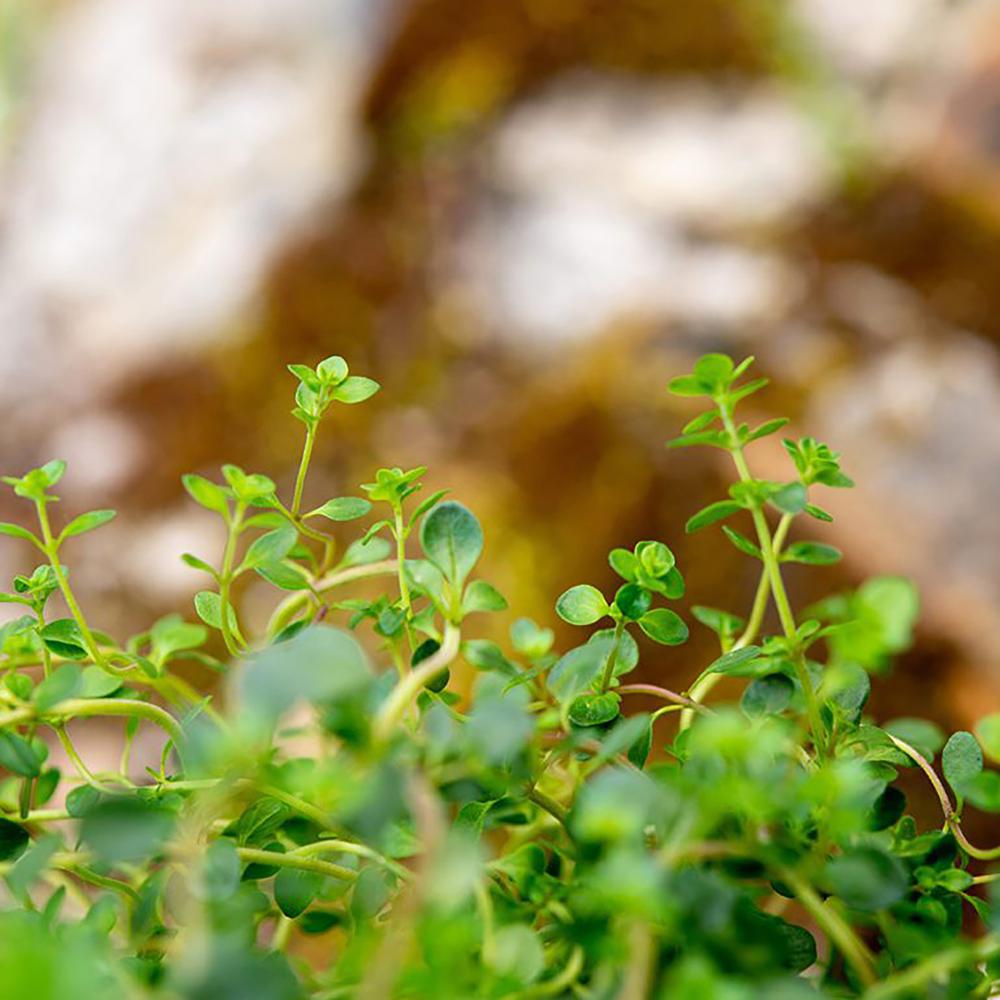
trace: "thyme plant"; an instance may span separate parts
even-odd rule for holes
[[[183,487],[225,527],[221,552],[182,555],[207,581],[194,600],[195,622],[172,614],[120,642],[72,587],[73,539],[112,521],[112,510],[57,516],[61,460],[4,480],[34,515],[34,525],[0,524],[0,531],[39,561],[0,597],[15,608],[0,630],[0,996],[7,998],[338,998],[698,998],[952,998],[992,995],[1000,975],[1000,912],[992,895],[1000,847],[975,847],[962,830],[967,808],[1000,813],[1000,771],[984,769],[984,756],[1000,763],[1000,714],[947,738],[931,720],[875,721],[865,711],[871,683],[909,643],[918,603],[911,584],[887,575],[803,609],[787,591],[783,567],[835,563],[838,550],[802,533],[830,521],[821,492],[852,486],[836,452],[814,439],[787,440],[789,478],[771,482],[752,473],[748,446],[784,427],[784,419],[752,427],[737,416],[739,404],[767,383],[714,353],[669,388],[704,404],[672,446],[710,446],[730,455],[735,475],[727,496],[690,516],[688,533],[716,526],[761,572],[747,616],[698,604],[684,611],[685,579],[665,541],[623,539],[608,560],[621,582],[612,595],[583,582],[559,596],[554,612],[585,632],[573,648],[557,651],[552,629],[523,617],[511,623],[507,648],[477,636],[477,618],[507,608],[497,588],[475,576],[485,533],[468,508],[438,492],[419,502],[423,469],[378,469],[357,496],[311,497],[308,476],[316,439],[328,418],[378,391],[338,357],[291,367],[304,444],[290,497],[265,475],[226,464],[219,481],[188,474]],[[657,683],[692,623],[716,634],[719,654],[679,692]],[[905,769],[921,773],[941,805],[938,821],[918,827],[897,780]],[[270,620],[255,623],[238,600],[251,577],[275,588]],[[118,745],[118,767],[97,766],[77,744],[90,726]],[[131,760],[137,733],[158,730],[159,764],[142,769]],[[223,675],[217,698],[185,678],[198,671]],[[738,704],[717,698],[718,680],[742,678]],[[475,674],[468,698],[452,690],[452,668]],[[342,548],[343,524],[366,522]]]

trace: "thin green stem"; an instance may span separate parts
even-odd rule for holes
[[[232,608],[230,594],[236,550],[241,526],[246,508],[244,503],[238,501],[232,518],[227,525],[228,531],[219,581],[220,587],[220,628],[227,649],[231,655],[238,656],[241,650],[236,638],[230,616],[235,619],[235,612]],[[239,633],[238,622],[235,627],[235,633]]]
[[[775,545],[765,514],[760,507],[752,507],[751,513],[771,591],[783,630],[787,639],[795,641],[796,637],[796,624],[783,581]],[[801,651],[797,651],[791,660],[805,699],[808,718],[816,750],[820,755],[825,752],[824,729],[818,700]],[[719,402],[719,410],[724,426],[730,437],[730,450],[741,481],[747,483],[753,481],[728,405],[724,402]]]
[[[765,568],[761,573],[756,590],[749,619],[743,632],[729,649],[739,649],[752,644],[756,638],[761,626],[770,594],[770,576]],[[724,675],[714,672],[706,672],[701,675],[689,689],[688,694],[692,701],[699,703],[703,701]],[[685,709],[680,717],[679,730],[683,731],[691,725],[694,715],[692,709]],[[783,538],[780,524],[773,541],[778,544],[779,534]]]
[[[988,849],[978,848],[969,841],[960,826],[960,819],[953,806],[947,791],[930,762],[918,751],[908,743],[889,733],[889,737],[895,746],[910,757],[923,772],[931,784],[937,796],[942,809],[946,827],[950,830],[962,849],[971,857],[981,860],[994,860],[1000,857],[1000,846]]]
[[[861,982],[867,987],[871,987],[878,981],[869,953],[850,926],[835,909],[825,904],[816,891],[793,869],[780,866],[775,869],[780,879],[789,886],[798,900],[842,954]]]
[[[460,630],[450,623],[446,623],[441,647],[421,663],[410,673],[400,678],[377,714],[373,729],[373,737],[376,744],[386,743],[409,705],[426,683],[448,666],[458,653],[460,642]]]
[[[326,875],[345,881],[352,881],[358,876],[357,871],[334,863],[290,852],[286,853],[238,846],[237,851],[241,861],[282,868],[289,868]]]
[[[105,660],[69,584],[58,556],[58,545],[52,533],[46,505],[47,500],[36,500],[37,515],[42,533],[44,546],[43,550],[48,558],[60,590],[71,614],[79,629],[88,653],[95,664],[107,670],[107,665]]]
[[[412,878],[412,873],[403,866],[392,860],[387,858],[367,845],[334,838],[320,840],[295,848],[288,853],[296,855],[309,855],[327,853],[348,854],[368,859],[373,861],[405,880]]]
[[[606,692],[610,686],[614,675],[614,671],[625,623],[623,619],[619,619],[616,623],[614,631],[612,645],[606,660],[603,673],[601,680],[600,693],[602,694]]]
[[[293,517],[298,518],[300,512],[305,481],[311,459],[318,427],[318,423],[311,423],[307,425],[306,434],[294,488],[291,510]]]
[[[331,573],[314,582],[314,589],[321,594],[353,581],[375,576],[395,574],[397,570],[397,560],[393,559],[348,567]],[[267,634],[270,638],[279,633],[302,610],[309,604],[310,592],[298,591],[285,598],[273,612],[267,627]]]
[[[568,820],[569,812],[567,808],[547,794],[533,786],[527,793],[527,797],[538,805],[556,819],[561,825],[566,826]]]
[[[39,717],[44,721],[56,720],[62,721],[80,717],[127,716],[137,717],[152,722],[164,731],[176,743],[181,738],[182,730],[176,719],[163,709],[154,704],[131,699],[69,699],[59,703]],[[4,723],[0,718],[0,727]]]
[[[946,975],[953,970],[963,968],[972,968],[1000,953],[1000,935],[988,934],[977,941],[966,945],[938,952],[877,984],[872,985],[863,995],[864,1000],[890,1000],[895,997],[915,994],[916,990],[929,982]]]

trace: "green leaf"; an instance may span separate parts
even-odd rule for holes
[[[199,475],[193,474],[184,474],[182,478],[182,483],[185,489],[194,501],[204,507],[223,516],[228,517],[229,507],[226,492],[221,486]]]
[[[510,629],[511,641],[516,651],[531,659],[536,659],[548,653],[554,643],[554,634],[552,629],[539,627],[533,620],[526,618],[520,618],[514,622]]]
[[[807,493],[805,488],[801,483],[793,482],[783,486],[770,497],[770,503],[783,513],[794,515],[804,510],[807,502]]]
[[[824,509],[813,504],[805,504],[804,511],[815,519],[828,523],[833,522],[834,519],[832,515]]]
[[[32,542],[41,549],[42,544],[31,531],[17,524],[5,522],[0,522],[0,534]]]
[[[927,720],[915,718],[904,717],[889,721],[882,727],[888,732],[912,746],[931,762],[945,743],[944,734],[936,724]]]
[[[219,594],[211,591],[199,591],[194,598],[194,607],[199,618],[207,624],[217,629],[221,629],[222,620],[221,613],[221,600]],[[229,626],[232,631],[236,628],[237,620],[233,607],[229,604],[228,609]]]
[[[690,609],[696,620],[714,632],[722,639],[729,639],[735,637],[745,625],[744,619],[721,610],[709,607],[695,605]]]
[[[628,582],[635,582],[640,569],[639,562],[634,553],[622,548],[615,548],[609,553],[608,560],[611,567],[616,573]]]
[[[331,391],[331,397],[340,402],[350,404],[355,404],[366,400],[380,390],[380,384],[369,378],[357,376],[350,376]]]
[[[110,673],[96,665],[90,665],[83,669],[81,684],[78,696],[82,698],[102,698],[114,693],[123,687],[123,680],[118,676]]]
[[[638,624],[645,634],[658,643],[669,645],[677,645],[685,642],[688,637],[688,628],[681,618],[671,610],[663,608],[658,608],[646,613],[638,620]]]
[[[995,762],[1000,762],[1000,712],[985,716],[975,725],[975,733],[983,750],[988,757]]]
[[[322,360],[315,369],[315,374],[320,381],[328,385],[338,385],[344,382],[349,373],[349,368],[343,357],[334,355]]]
[[[234,842],[228,839],[220,838],[211,843],[205,852],[201,873],[201,892],[204,898],[214,901],[219,901],[231,898],[239,888],[241,863]]]
[[[476,612],[493,612],[505,610],[508,606],[506,599],[497,589],[487,582],[482,580],[474,580],[467,586],[463,595],[462,610],[463,614],[468,614]]]
[[[789,418],[776,418],[766,422],[758,427],[747,436],[745,443],[748,444],[774,433],[789,423]]]
[[[542,974],[545,968],[545,954],[541,940],[537,933],[526,924],[509,924],[498,929],[494,935],[490,948],[484,951],[483,960],[497,976],[514,981],[523,986],[534,983]]]
[[[392,550],[391,544],[386,538],[372,537],[365,541],[361,539],[356,540],[349,545],[339,565],[340,569],[352,566],[367,565],[387,558]]]
[[[832,546],[821,543],[805,541],[793,542],[781,555],[781,562],[793,562],[814,565],[827,565],[839,562],[842,557],[840,550]]]
[[[652,599],[652,594],[648,589],[637,583],[628,583],[620,587],[615,596],[614,603],[625,618],[629,620],[638,620],[649,610]]]
[[[1000,813],[1000,772],[983,770],[964,787],[963,792],[966,799],[976,808],[986,812]]]
[[[558,660],[549,673],[547,683],[549,690],[563,703],[571,702],[576,696],[587,691],[602,672],[612,647],[612,640],[606,635],[595,641],[590,641],[568,652]]]
[[[597,588],[586,584],[579,584],[565,591],[556,602],[555,609],[560,618],[572,625],[589,625],[606,616],[610,609],[604,597]]]
[[[722,530],[733,545],[740,551],[749,556],[762,560],[763,558],[760,548],[752,542],[746,536],[724,524]]]
[[[184,621],[180,615],[172,614],[159,619],[150,630],[150,637],[152,649],[151,654],[157,664],[161,665],[175,653],[200,647],[207,639],[208,634],[203,626]]]
[[[466,507],[455,501],[443,501],[435,506],[425,516],[420,527],[420,542],[426,556],[445,576],[455,586],[461,586],[479,559],[483,548],[483,533],[478,520]]]
[[[619,715],[621,697],[615,692],[607,692],[603,694],[586,694],[576,697],[569,706],[569,719],[576,725],[584,727],[601,725],[611,721]]]
[[[242,721],[248,725],[273,725],[283,713],[301,700],[315,704],[361,695],[371,683],[372,677],[366,653],[351,634],[338,628],[317,624],[307,628],[290,639],[261,651],[250,658],[237,675],[236,682],[242,697]]]
[[[753,679],[742,695],[740,705],[745,714],[751,717],[763,716],[776,714],[787,708],[791,701],[795,690],[794,685],[790,678],[780,672]]]
[[[367,499],[355,497],[340,497],[329,500],[321,506],[305,515],[307,517],[321,516],[336,522],[350,521],[364,516],[370,512],[372,505]]]
[[[237,821],[236,833],[239,843],[243,845],[258,845],[269,839],[284,823],[291,814],[290,808],[284,803],[274,798],[264,797],[256,801],[246,808]]]
[[[959,731],[952,735],[943,748],[941,764],[945,778],[956,794],[961,795],[970,782],[983,770],[983,753],[974,736],[967,731]]]
[[[290,868],[281,868],[275,878],[274,887],[275,902],[285,916],[294,919],[306,910],[322,887],[324,877],[318,873]]]
[[[284,590],[292,591],[307,590],[310,586],[309,580],[302,569],[295,564],[287,561],[276,561],[263,564],[255,567],[255,572],[274,586]]]
[[[8,861],[20,854],[30,839],[27,829],[22,825],[0,817],[0,862]]]
[[[824,881],[830,891],[841,898],[849,906],[855,909],[872,912],[886,909],[902,899],[908,890],[909,881],[906,869],[898,859],[874,847],[859,847],[829,861],[824,872]]]
[[[41,774],[42,761],[32,744],[12,730],[0,731],[0,765],[13,773],[26,777],[37,777]]]
[[[68,538],[91,531],[112,520],[116,515],[116,511],[109,509],[99,509],[80,515],[74,519],[64,528],[59,536],[57,544]]]
[[[71,618],[54,620],[40,630],[39,635],[49,650],[60,656],[71,659],[84,659],[88,655],[85,641],[77,623]]]
[[[82,671],[78,664],[68,663],[62,665],[53,671],[47,678],[43,679],[35,689],[32,700],[38,712],[44,713],[57,704],[74,696],[80,688],[82,683]]]
[[[742,505],[733,501],[719,501],[703,508],[688,520],[685,526],[685,532],[691,534],[705,527],[731,516],[743,510]]]
[[[711,394],[711,389],[695,377],[691,375],[674,377],[668,384],[668,390],[671,394],[684,397],[689,397],[706,396]]]
[[[237,574],[250,570],[262,565],[278,561],[285,557],[291,550],[297,541],[298,533],[294,527],[288,525],[268,532],[256,538],[248,548],[238,569]]]
[[[111,865],[144,861],[156,854],[167,842],[175,824],[175,816],[165,806],[133,797],[114,795],[103,798],[85,812],[80,827],[80,839],[104,861]]]
[[[763,655],[760,647],[749,645],[737,649],[731,650],[718,658],[706,668],[706,672],[711,672],[735,676],[746,676],[752,674],[756,671],[746,669]]]

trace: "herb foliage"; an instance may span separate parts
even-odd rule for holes
[[[70,584],[74,537],[110,523],[110,509],[54,519],[64,461],[2,480],[34,509],[34,525],[0,524],[0,533],[35,552],[40,564],[0,596],[20,612],[0,627],[0,877],[0,997],[326,998],[654,998],[963,997],[992,995],[1000,975],[1000,915],[991,892],[1000,848],[973,846],[961,828],[966,809],[1000,812],[1000,730],[1000,714],[947,738],[934,723],[911,718],[879,723],[865,712],[872,682],[910,642],[918,601],[908,581],[882,576],[796,614],[781,569],[790,562],[822,567],[841,557],[823,538],[822,489],[852,487],[837,453],[815,439],[787,440],[789,479],[770,482],[752,474],[747,446],[784,428],[784,419],[753,427],[737,418],[738,404],[767,384],[724,355],[706,355],[669,390],[705,404],[670,445],[714,447],[730,455],[736,475],[727,495],[690,516],[686,531],[719,530],[760,569],[759,584],[747,615],[684,603],[685,579],[663,540],[630,540],[607,557],[621,583],[612,595],[581,582],[558,597],[554,612],[581,631],[575,647],[557,651],[552,629],[524,618],[512,622],[508,649],[477,636],[477,615],[505,611],[506,599],[475,571],[489,535],[466,506],[437,492],[420,501],[423,469],[380,468],[356,493],[308,506],[306,485],[316,437],[327,418],[379,390],[338,357],[296,366],[295,417],[305,428],[300,466],[287,500],[268,476],[225,465],[218,480],[185,475],[186,493],[225,525],[223,551],[182,557],[207,578],[194,600],[195,622],[171,614],[123,642],[103,632]],[[692,627],[715,632],[719,653],[681,692],[628,678],[645,658],[648,678]],[[95,771],[75,741],[99,719],[119,720],[121,767]],[[905,768],[922,772],[942,806],[939,826],[919,829],[897,781]],[[264,628],[252,629],[236,598],[254,575],[276,589],[274,610]],[[137,776],[129,757],[138,732],[160,731],[160,765]],[[207,698],[185,678],[193,668],[223,674],[222,697]],[[469,699],[450,690],[451,670],[463,661],[477,674]],[[742,678],[738,704],[710,697],[722,677]],[[334,531],[365,522],[343,550]],[[633,711],[638,695],[658,699],[653,713]],[[66,765],[50,762],[54,742],[62,745]],[[781,628],[762,631],[770,605]]]

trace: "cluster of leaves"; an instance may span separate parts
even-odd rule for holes
[[[184,555],[210,582],[193,600],[198,623],[172,615],[122,642],[91,625],[72,587],[63,549],[75,537],[110,521],[113,511],[86,512],[55,533],[49,519],[65,464],[56,461],[5,482],[34,506],[38,529],[0,523],[0,531],[43,557],[0,600],[19,607],[0,629],[0,995],[5,997],[246,998],[653,998],[964,997],[989,995],[1000,977],[1000,911],[990,893],[996,875],[982,868],[1000,849],[975,847],[961,829],[966,806],[1000,813],[1000,772],[983,766],[1000,760],[1000,715],[948,738],[926,720],[900,719],[879,725],[865,713],[871,682],[909,642],[918,606],[910,583],[883,576],[795,615],[781,572],[786,562],[822,565],[840,558],[832,545],[789,535],[797,517],[831,521],[810,491],[851,486],[835,452],[815,440],[785,441],[793,469],[787,483],[754,478],[744,450],[785,423],[738,424],[735,407],[766,380],[740,381],[750,363],[709,354],[670,389],[710,403],[672,444],[704,444],[729,452],[738,477],[727,497],[692,515],[689,533],[718,523],[735,547],[760,563],[760,581],[748,616],[695,604],[689,616],[718,636],[719,655],[682,691],[627,678],[642,663],[647,680],[664,671],[663,649],[686,641],[689,626],[667,603],[685,597],[685,582],[668,545],[651,539],[609,553],[610,568],[623,580],[611,600],[588,583],[571,587],[556,601],[556,614],[575,627],[601,626],[570,650],[557,651],[554,630],[522,617],[511,624],[509,648],[469,633],[473,616],[507,607],[497,588],[474,576],[485,538],[474,514],[439,491],[418,503],[424,469],[380,469],[358,495],[302,509],[315,435],[333,403],[358,403],[379,388],[336,358],[290,369],[299,381],[294,416],[305,425],[305,443],[290,500],[264,475],[225,465],[221,481],[186,475],[189,496],[224,522],[225,540],[218,558]],[[118,767],[88,763],[73,739],[103,718],[122,726]],[[941,824],[919,830],[897,780],[905,769],[923,774],[941,803]],[[253,576],[278,591],[266,626],[252,630],[237,598]],[[223,674],[218,697],[206,697],[186,678],[199,669]],[[388,512],[345,545],[338,526],[369,516],[375,503]],[[159,731],[157,765],[135,766],[131,749],[141,729],[146,752]],[[723,677],[743,686],[737,705],[709,696]],[[452,689],[451,669],[464,663],[474,678],[468,697]],[[634,711],[637,696],[657,700],[655,712]]]

